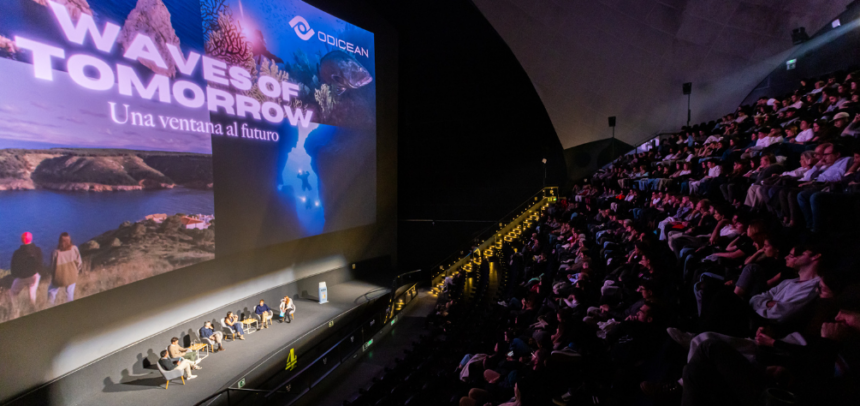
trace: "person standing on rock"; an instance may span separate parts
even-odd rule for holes
[[[31,232],[26,232],[21,235],[22,244],[13,254],[11,262],[11,274],[14,279],[11,287],[9,293],[14,318],[19,317],[19,310],[17,307],[17,298],[22,290],[27,289],[29,293],[30,302],[35,308],[37,290],[41,277],[40,273],[43,268],[43,258],[41,249],[33,243],[33,236]]]
[[[57,248],[53,252],[50,264],[50,270],[52,275],[52,279],[48,289],[48,301],[50,305],[54,305],[56,300],[57,294],[62,287],[66,290],[66,302],[74,301],[74,296],[77,279],[82,267],[82,262],[81,255],[77,246],[73,245],[70,235],[66,232],[62,232],[60,236]]]

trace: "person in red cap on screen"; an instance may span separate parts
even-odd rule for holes
[[[17,306],[17,300],[18,296],[22,290],[28,289],[31,304],[35,307],[36,301],[36,293],[39,283],[43,266],[43,258],[41,249],[33,243],[33,236],[31,232],[26,232],[21,235],[22,244],[13,254],[11,262],[11,274],[14,279],[9,292],[14,317],[19,317],[19,310]]]

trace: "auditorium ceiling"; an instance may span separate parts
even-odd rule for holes
[[[564,148],[610,137],[607,116],[618,116],[616,136],[627,143],[636,144],[660,132],[674,131],[686,123],[687,97],[682,94],[682,82],[693,82],[692,123],[714,119],[734,109],[754,87],[788,56],[792,48],[791,30],[802,26],[811,35],[843,11],[850,0],[472,0],[509,46],[530,78],[544,104]]]

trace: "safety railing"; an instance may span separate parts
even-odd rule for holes
[[[521,234],[524,229],[539,218],[540,211],[550,203],[558,201],[559,195],[558,187],[552,186],[542,189],[492,225],[484,229],[471,239],[467,247],[454,253],[440,262],[429,270],[429,278],[433,287],[431,293],[437,293],[441,286],[442,280],[462,267],[469,273],[472,269],[472,264],[480,264],[484,257],[492,255],[493,251],[501,248],[504,241],[510,242]]]

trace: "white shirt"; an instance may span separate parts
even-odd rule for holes
[[[708,144],[714,142],[718,142],[723,138],[717,135],[711,135],[705,140],[704,144]]]
[[[756,143],[756,147],[765,148],[769,146],[777,143],[781,143],[783,141],[783,137],[779,136],[769,136],[758,139]]]
[[[708,177],[713,178],[720,176],[721,172],[721,166],[717,165],[716,164],[713,168],[709,168],[708,175]]]
[[[788,176],[794,178],[799,178],[803,176],[808,170],[808,169],[801,166],[801,167],[796,168],[795,170],[783,172],[780,176]]]
[[[813,139],[814,137],[814,133],[812,128],[808,128],[807,130],[802,131],[795,137],[795,141],[798,142],[807,142]]]
[[[833,182],[840,181],[847,169],[849,162],[852,158],[847,157],[843,157],[838,160],[832,165],[823,170],[817,177],[816,181],[821,182]]]
[[[737,231],[732,224],[728,224],[722,228],[721,229],[719,233],[720,237],[734,237],[738,235]]]
[[[766,319],[774,320],[778,322],[785,322],[793,315],[815,299],[818,295],[819,278],[817,276],[807,281],[800,283],[798,278],[783,281],[775,287],[765,292],[751,298],[750,304],[755,312]],[[774,301],[776,304],[769,309],[766,305],[768,301]]]

